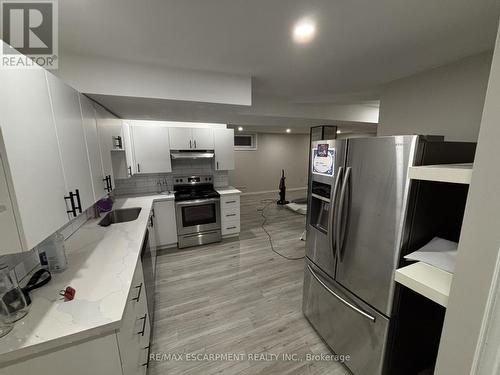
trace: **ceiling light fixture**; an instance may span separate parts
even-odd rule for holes
[[[239,126],[241,127],[238,127],[238,131],[243,131],[243,127]]]
[[[337,130],[336,132],[337,134],[341,134],[341,130]]]
[[[290,133],[291,131],[291,129],[286,129],[286,133]]]
[[[316,33],[316,27],[315,23],[310,19],[301,19],[294,25],[293,32],[293,39],[296,43],[300,44],[304,44],[310,42],[314,37]]]

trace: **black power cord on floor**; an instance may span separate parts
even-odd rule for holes
[[[264,231],[268,237],[270,245],[272,251],[281,257],[287,260],[301,260],[305,258],[305,256],[299,257],[289,257],[278,252],[274,247],[273,240],[271,235],[265,227],[266,221],[267,223],[268,218],[264,213],[266,209],[271,203],[275,203],[275,201],[271,199],[265,199],[267,200],[263,200],[260,202],[265,204],[263,208],[261,209],[257,209],[257,211],[260,211],[261,216],[264,218],[263,223],[262,221],[261,226]]]

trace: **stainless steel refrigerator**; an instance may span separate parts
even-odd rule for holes
[[[408,177],[408,168],[413,165],[434,164],[473,161],[475,144],[446,142],[440,137],[411,136],[356,138],[345,140],[326,140],[311,142],[311,161],[309,179],[306,254],[303,300],[303,312],[318,333],[335,353],[351,356],[346,365],[355,375],[372,375],[388,373],[388,356],[392,342],[390,338],[398,313],[397,295],[394,275],[403,254],[433,235],[436,226],[430,225],[426,227],[424,213],[418,211],[416,203],[418,191]]]

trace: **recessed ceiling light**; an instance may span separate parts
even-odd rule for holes
[[[286,129],[286,132],[289,133],[291,132],[291,129]]]
[[[316,26],[314,22],[310,19],[300,19],[295,25],[293,29],[293,39],[296,43],[301,44],[307,43],[311,41],[314,37],[316,33]]]
[[[336,132],[337,134],[341,134],[341,130],[337,130]]]
[[[243,131],[243,127],[239,126],[241,127],[238,127],[238,131]]]

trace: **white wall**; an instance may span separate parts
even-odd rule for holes
[[[478,136],[479,129],[490,68],[492,53],[488,52],[466,58],[457,62],[423,72],[413,76],[397,80],[385,86],[381,93],[379,135],[412,134],[427,134],[444,135],[449,140],[476,141]]]
[[[251,77],[166,67],[133,63],[114,60],[69,54],[65,54],[60,57],[59,68],[55,73],[73,87],[86,94],[97,94],[185,101],[191,101],[240,105],[251,105]]]
[[[258,133],[257,150],[253,151],[235,151],[235,170],[229,172],[229,184],[238,188],[245,192],[273,191],[278,189],[282,169],[285,169],[287,189],[307,187],[308,160],[309,156],[308,151],[309,135]]]
[[[435,374],[442,375],[498,374],[500,359],[500,337],[495,335],[495,324],[487,325],[482,324],[490,296],[495,296],[498,292],[491,289],[495,274],[495,270],[500,271],[500,264],[497,264],[500,244],[500,174],[497,169],[500,163],[500,30],[499,29],[484,108],[475,160],[458,249],[457,262],[448,304]],[[479,346],[480,350],[476,350],[477,344],[484,340],[490,340],[487,345]],[[492,322],[500,320],[498,312],[491,316]],[[488,333],[488,326],[491,330],[492,337]]]

